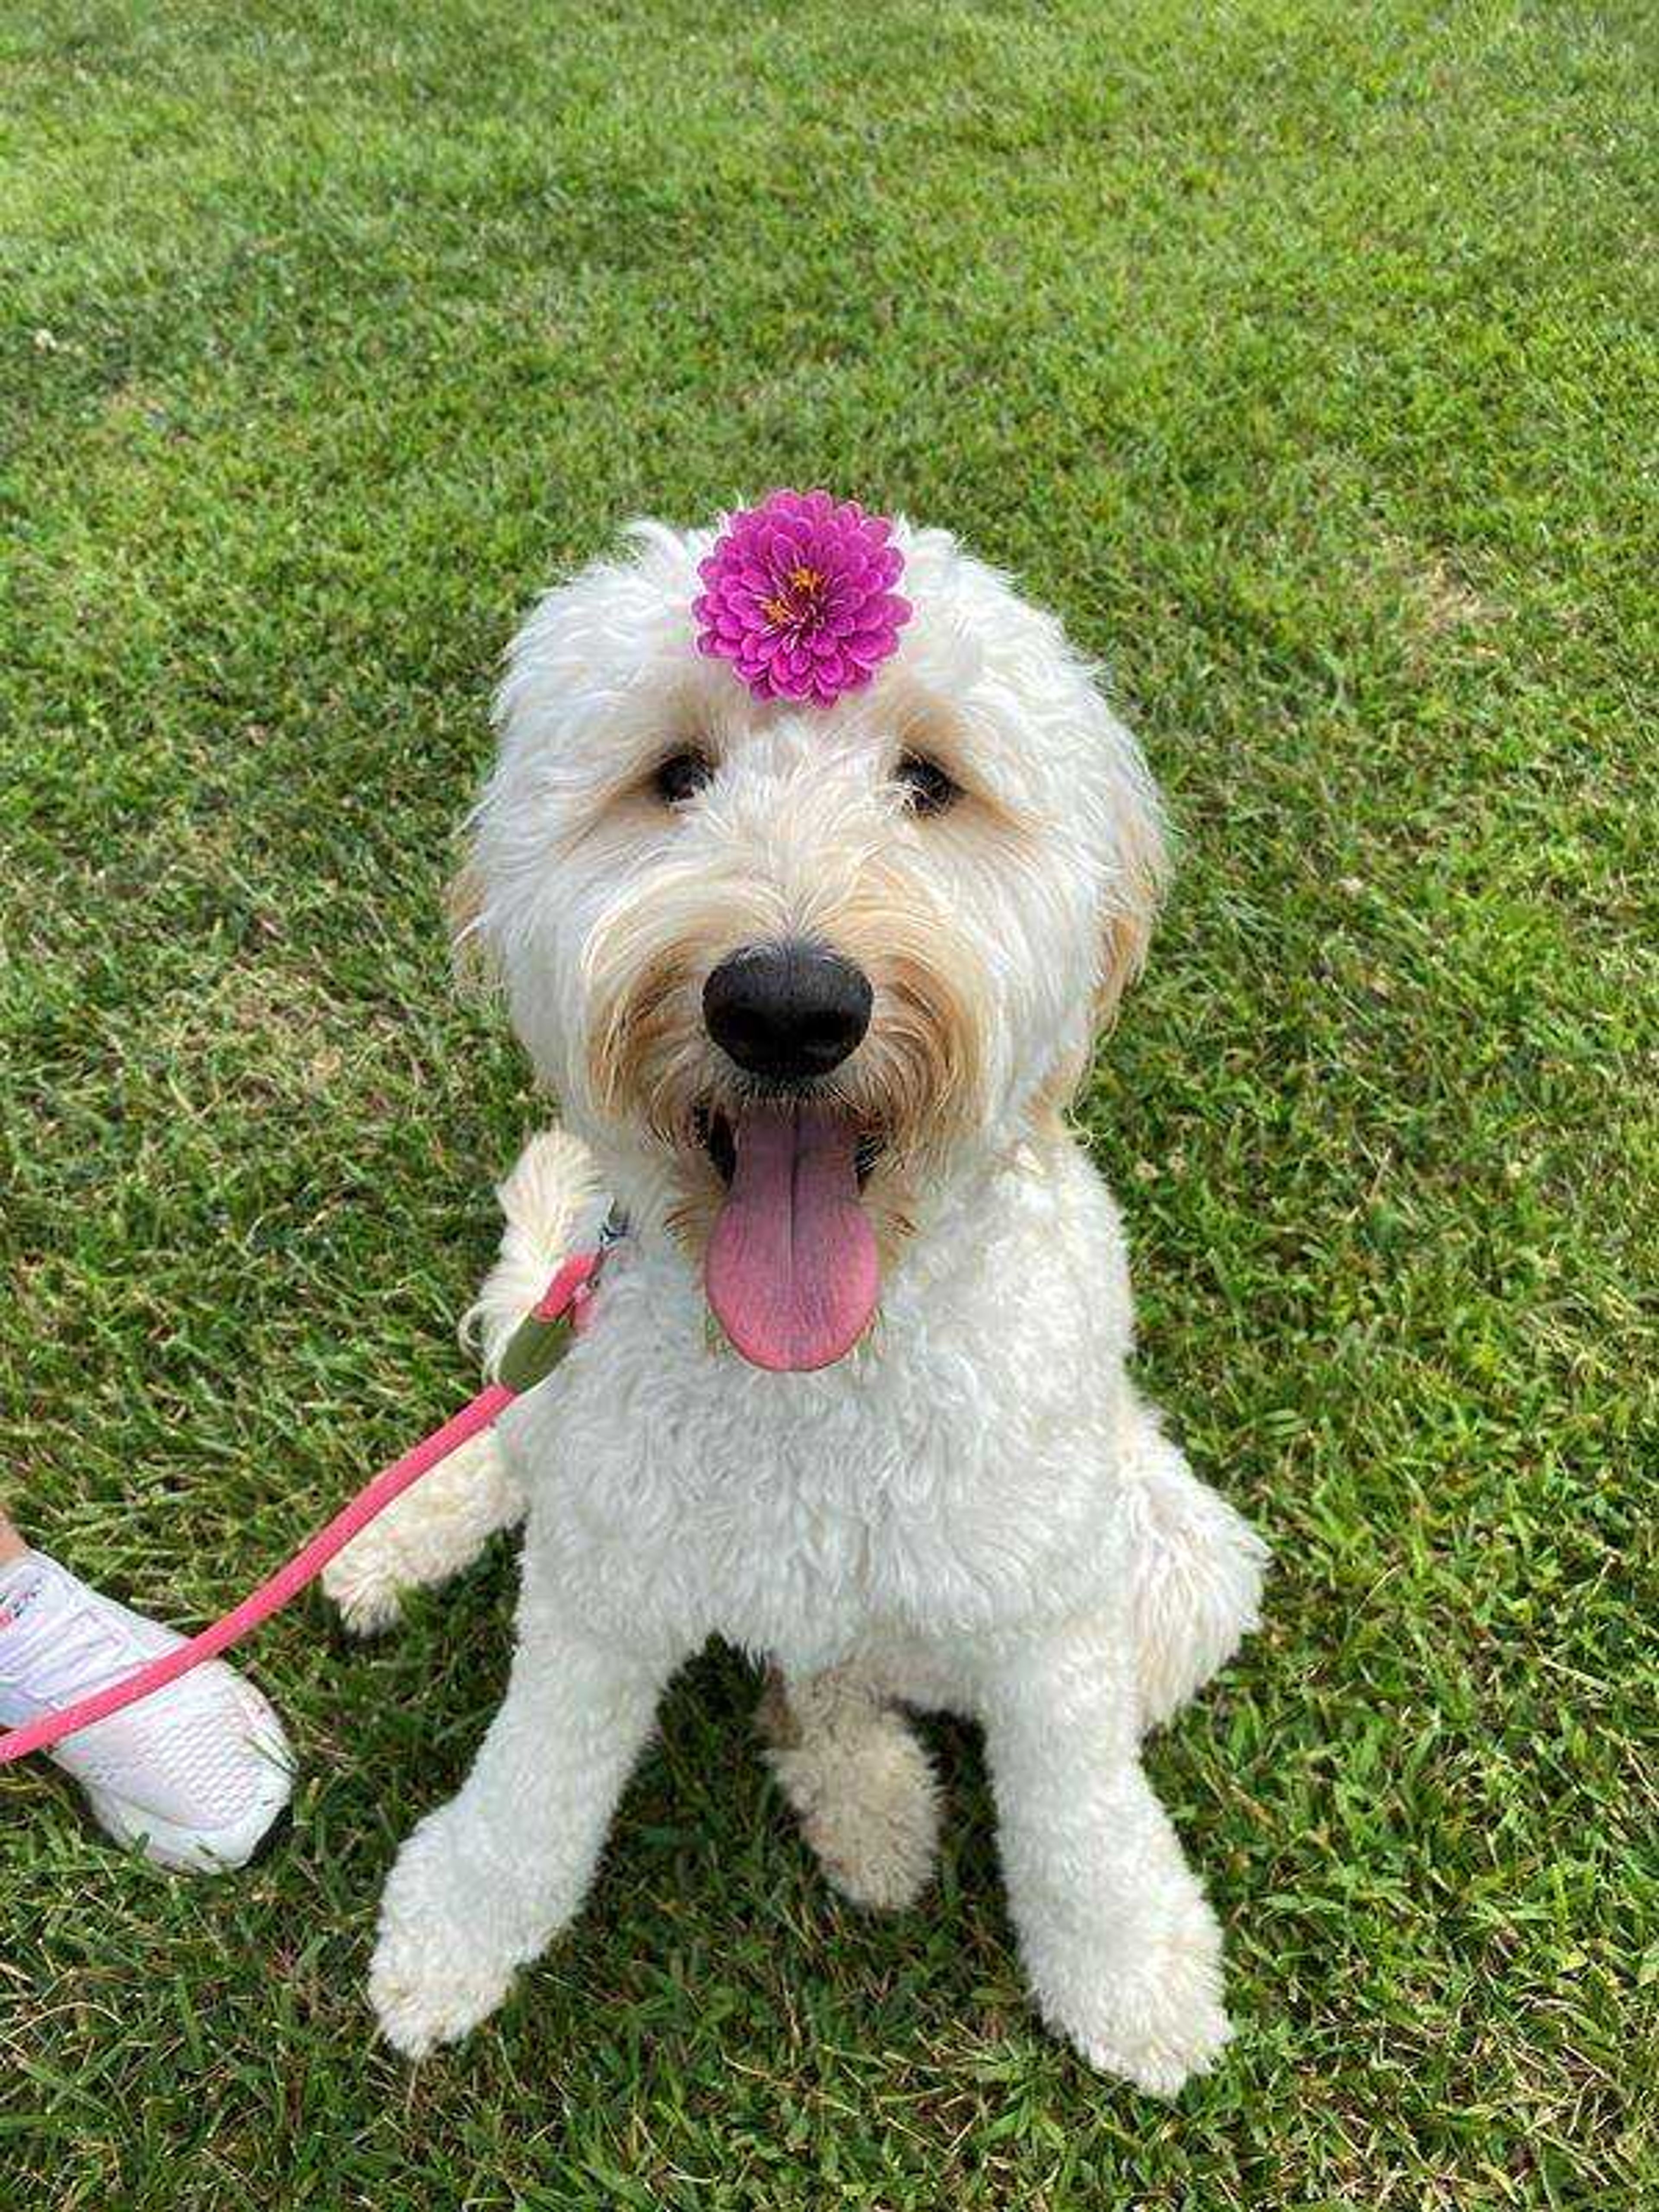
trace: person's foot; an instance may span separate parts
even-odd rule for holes
[[[83,1787],[95,1820],[118,1842],[139,1842],[147,1857],[165,1867],[199,1872],[218,1872],[245,1865],[289,1803],[292,1759],[282,1727],[264,1697],[222,1661],[197,1668],[151,1696],[65,1740],[48,1754]],[[185,1639],[87,1586],[47,1555],[32,1551],[0,1569],[0,1726],[15,1727],[64,1707],[177,1646]]]

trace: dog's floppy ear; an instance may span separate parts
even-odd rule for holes
[[[1102,890],[1098,963],[1094,1004],[1094,1030],[1097,1038],[1114,1022],[1123,993],[1142,971],[1171,865],[1158,790],[1133,736],[1112,712],[1097,684],[1091,687],[1099,723],[1098,739],[1110,764],[1106,792],[1106,839],[1108,863]]]
[[[1170,871],[1170,857],[1157,792],[1143,767],[1135,782],[1140,787],[1124,793],[1116,829],[1116,866],[1104,896],[1100,938],[1099,967],[1094,1000],[1094,1029],[1097,1037],[1114,1023],[1122,995],[1143,969]]]
[[[491,996],[501,984],[500,965],[483,929],[483,880],[475,854],[468,848],[446,888],[445,909],[449,929],[452,963],[457,983],[465,996],[483,999]]]

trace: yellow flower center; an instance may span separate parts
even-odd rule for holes
[[[823,573],[802,562],[789,571],[787,580],[787,588],[763,603],[763,610],[770,625],[781,629],[808,620],[819,611],[820,598],[826,582]]]

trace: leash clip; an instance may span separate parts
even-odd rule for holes
[[[625,1226],[614,1209],[601,1231],[598,1248],[564,1262],[540,1303],[514,1331],[495,1370],[499,1383],[517,1396],[541,1383],[568,1353],[575,1336],[585,1327],[589,1307],[608,1253],[625,1233]]]

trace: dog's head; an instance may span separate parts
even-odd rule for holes
[[[498,703],[500,757],[475,818],[459,927],[504,979],[515,1024],[538,1069],[631,1209],[665,1223],[703,1265],[710,1301],[737,1348],[762,1366],[810,1369],[840,1357],[860,1337],[906,1237],[1070,1095],[1100,1028],[1143,958],[1164,868],[1158,799],[1139,751],[1058,624],[941,532],[894,527],[912,619],[871,682],[827,706],[755,697],[726,661],[698,654],[692,610],[714,534],[637,525],[628,559],[593,565],[544,599],[514,643]]]

